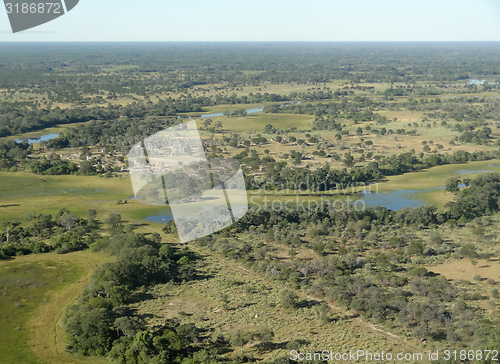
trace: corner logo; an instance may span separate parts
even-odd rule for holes
[[[128,155],[130,175],[136,199],[140,203],[147,205],[166,205],[168,201],[181,242],[187,242],[213,233],[231,225],[245,215],[248,210],[247,195],[243,173],[238,162],[231,159],[207,159],[195,121],[190,121],[159,132],[132,147]]]
[[[39,0],[4,0],[5,5],[13,33],[16,33],[38,26],[51,21],[63,15],[73,9],[78,4],[79,0],[47,0],[43,1]]]

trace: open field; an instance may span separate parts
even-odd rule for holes
[[[113,212],[119,212],[133,221],[138,222],[148,216],[164,214],[168,206],[148,206],[142,205],[132,199],[123,205],[117,205],[117,200],[126,200],[134,195],[128,174],[121,174],[121,178],[104,178],[97,176],[39,176],[23,172],[0,172],[0,222],[17,220],[23,222],[26,212],[33,211],[37,213],[54,214],[62,207],[66,207],[75,214],[82,217],[86,216],[87,209],[95,209],[101,217]],[[378,192],[388,192],[396,190],[417,190],[437,188],[445,185],[447,180],[453,176],[473,179],[483,171],[500,173],[500,163],[494,160],[439,166],[424,171],[388,177],[385,181],[378,183]],[[455,195],[447,194],[442,190],[420,192],[419,197],[440,207],[452,199]],[[296,195],[287,196],[275,193],[269,194],[248,191],[249,203],[263,203],[266,195],[274,201],[296,201]],[[318,201],[317,197],[299,194],[298,198],[299,202],[306,201]],[[342,196],[334,195],[336,199],[346,199]]]
[[[456,164],[437,166],[424,171],[402,174],[402,175],[387,177],[385,182],[379,183],[379,191],[384,192],[399,189],[420,189],[441,187],[445,185],[447,180],[451,177],[460,177],[473,179],[483,172],[493,172],[500,173],[500,161],[494,160],[488,161],[470,162],[462,164]]]
[[[64,206],[79,216],[86,216],[87,209],[92,208],[98,211],[98,213],[113,211],[120,206],[115,206],[118,200],[127,199],[133,195],[132,187],[128,178],[104,178],[96,176],[85,177],[79,176],[39,176],[23,172],[0,172],[0,198],[2,202],[0,206],[0,221],[22,220],[26,212],[34,210],[38,213],[53,214]]]
[[[58,255],[54,253],[18,257],[10,261],[0,261],[0,306],[2,310],[0,321],[2,328],[0,335],[0,362],[5,363],[33,364],[38,363],[43,364],[62,363],[66,364],[103,363],[100,359],[79,358],[70,356],[64,352],[65,347],[64,330],[61,326],[60,319],[66,307],[75,301],[90,278],[95,268],[109,259],[105,255],[86,252],[77,252],[64,255]]]
[[[259,114],[250,114],[243,118],[237,117],[232,118],[226,117],[219,117],[211,118],[214,122],[221,121],[225,133],[241,133],[245,135],[249,133],[258,134],[262,134],[262,131],[267,124],[270,124],[277,128],[283,129],[287,129],[291,127],[295,127],[298,129],[309,129],[314,117],[305,115],[274,114],[264,113]],[[196,120],[198,127],[202,126],[204,120]]]
[[[472,282],[475,275],[480,275],[484,280],[488,279],[492,279],[498,282],[500,277],[500,263],[496,260],[479,260],[473,265],[469,259],[465,259],[461,260],[457,260],[448,262],[433,266],[428,266],[427,268],[432,271],[443,275],[449,279],[455,281],[464,280]],[[479,282],[475,285],[482,285]]]

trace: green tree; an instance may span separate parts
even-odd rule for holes
[[[92,209],[88,209],[87,211],[87,215],[90,222],[91,222],[95,221],[97,214],[96,210]]]
[[[240,330],[239,330],[232,332],[230,335],[230,341],[231,345],[238,347],[240,347],[241,353],[243,353],[243,348],[246,344],[250,342],[251,338],[251,335],[247,332]]]
[[[83,161],[80,163],[79,174],[82,175],[89,175],[95,172],[95,169],[90,161]]]
[[[279,292],[279,297],[281,301],[281,304],[284,309],[293,309],[298,307],[299,305],[299,298],[293,291],[287,290],[283,290]]]
[[[447,180],[445,187],[445,191],[448,192],[452,193],[456,193],[459,191],[459,187],[457,186],[461,183],[461,179],[456,177],[453,177]]]
[[[66,213],[57,220],[58,223],[67,230],[70,230],[77,226],[78,226],[80,219],[77,217],[69,213]]]
[[[254,335],[256,339],[260,342],[261,346],[265,349],[269,347],[275,335],[273,331],[272,331],[268,328],[263,328]]]
[[[347,167],[353,167],[355,163],[354,161],[354,157],[349,153],[346,153],[345,156],[345,160],[344,158],[343,164]]]
[[[477,258],[478,256],[477,249],[475,245],[471,243],[467,243],[462,246],[461,249],[462,256],[467,257],[471,259]]]
[[[111,213],[105,221],[105,223],[111,227],[117,227],[120,225],[121,221],[121,215],[117,213]]]

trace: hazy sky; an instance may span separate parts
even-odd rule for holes
[[[151,0],[147,1],[131,0],[80,0],[78,6],[64,16],[51,22],[21,33],[12,34],[6,11],[0,10],[0,41],[500,41],[500,0],[311,0],[307,1],[261,0],[244,1],[238,0]]]

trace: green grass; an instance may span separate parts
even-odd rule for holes
[[[287,129],[294,127],[298,129],[309,129],[314,117],[307,115],[277,114],[261,113],[258,114],[250,114],[244,118],[234,117],[236,118],[221,117],[211,118],[215,122],[221,120],[225,134],[231,132],[236,133],[251,133],[255,132],[262,135],[268,139],[272,138],[272,136],[267,136],[262,134],[264,127],[268,124],[272,124],[274,128]],[[203,126],[203,120],[197,120],[198,127]]]
[[[500,173],[500,162],[495,160],[472,162],[461,164],[453,164],[434,167],[424,171],[404,174],[396,176],[388,177],[386,182],[379,183],[379,192],[388,192],[399,189],[420,189],[433,188],[445,186],[447,180],[451,177],[457,177],[473,179],[477,177],[480,173],[475,171],[488,170],[492,170],[495,172]],[[459,170],[465,170],[475,172],[468,174],[460,174]]]
[[[275,334],[274,343],[279,344],[269,351],[260,351],[256,341],[246,344],[242,351],[248,355],[253,355],[257,358],[269,360],[289,354],[285,344],[293,340],[305,340],[309,344],[304,344],[301,348],[296,345],[292,349],[312,352],[320,348],[331,349],[335,351],[348,351],[354,347],[361,347],[372,351],[381,350],[410,350],[414,346],[402,340],[392,338],[365,326],[362,321],[351,316],[346,312],[332,305],[331,309],[332,323],[322,323],[319,318],[317,300],[297,290],[300,298],[310,304],[297,309],[286,310],[281,307],[278,293],[285,286],[266,279],[266,275],[260,275],[242,267],[237,263],[208,255],[205,259],[205,268],[209,278],[191,282],[178,286],[173,286],[168,284],[152,287],[149,292],[152,298],[130,306],[134,309],[138,309],[138,313],[147,315],[147,323],[152,326],[162,323],[166,319],[177,317],[186,323],[194,321],[207,333],[219,332],[227,338],[232,331],[239,330],[257,331],[263,328],[270,328]],[[229,303],[225,308],[220,298],[223,293],[229,295]],[[234,353],[228,353],[229,357],[240,353],[240,349],[236,349]],[[182,312],[188,313],[188,317],[183,317]]]
[[[0,143],[10,140],[15,140],[22,139],[20,140],[29,139],[34,139],[42,136],[48,134],[57,133],[61,133],[70,128],[85,124],[86,123],[75,123],[71,124],[63,124],[53,127],[40,130],[34,132],[30,132],[6,137],[0,138]]]
[[[468,178],[472,180],[481,174],[481,171],[492,171],[500,174],[500,161],[492,160],[440,166],[434,167],[424,171],[403,174],[389,177],[378,184],[378,192],[382,193],[391,192],[397,190],[421,190],[438,188],[444,186],[450,177],[459,177],[462,179]],[[284,203],[292,200],[300,203],[304,201],[303,205],[307,208],[309,201],[314,208],[313,201],[321,201],[320,197],[306,194],[298,194],[298,200],[293,191],[288,191],[284,194],[273,191],[267,193],[256,191],[248,191],[249,203],[255,208],[263,208],[266,197],[268,209],[274,201],[280,207],[280,202]],[[457,196],[452,194],[446,193],[444,190],[420,191],[416,196],[430,204],[434,204],[439,208],[443,209],[446,203],[453,200]],[[332,191],[333,196],[325,197],[325,201],[346,200],[346,196],[336,194],[336,191]],[[351,201],[356,200],[357,196],[349,196]],[[464,174],[459,171],[468,171],[474,173]],[[377,188],[372,186],[371,190],[375,192]],[[349,188],[348,193],[352,192]]]
[[[104,178],[97,176],[39,176],[24,172],[0,172],[0,223],[6,221],[18,221],[23,222],[26,212],[34,211],[38,214],[56,214],[62,207],[66,207],[77,216],[86,217],[87,209],[96,209],[99,219],[103,221],[110,212],[118,212],[130,220],[138,222],[148,216],[164,214],[168,206],[146,206],[130,199],[126,205],[117,205],[118,200],[126,200],[134,194],[129,178]],[[441,166],[435,167],[425,171],[389,177],[383,182],[379,183],[379,192],[388,192],[400,189],[421,189],[441,187],[445,185],[450,176],[459,176],[472,179],[478,176],[480,170],[492,170],[500,173],[500,164],[494,160]],[[443,191],[430,191],[421,193],[419,197],[442,208],[446,202],[450,201],[455,196],[447,194]],[[285,196],[273,193],[267,197],[272,201],[279,201],[283,203],[291,199],[295,200],[295,196]],[[249,192],[249,202],[262,203],[265,195]],[[308,201],[319,200],[314,196],[305,196],[299,195],[299,201]],[[464,175],[460,175],[459,170],[469,170],[475,173]],[[341,196],[335,195],[333,199],[345,199]],[[263,124],[269,120],[265,118],[260,120]]]
[[[168,206],[149,206],[141,205],[137,203],[131,203],[127,206],[122,206],[121,210],[122,214],[124,214],[128,217],[134,220],[141,220],[147,217],[151,216],[170,215],[172,214]]]
[[[65,288],[83,274],[83,270],[80,266],[52,261],[48,259],[43,261],[15,262],[4,262],[0,264],[0,305],[1,309],[0,324],[0,363],[33,364],[39,362],[27,342],[30,334],[30,330],[27,324],[34,312],[39,306],[44,304],[51,295]]]
[[[49,194],[62,193],[65,191],[69,194],[76,194],[89,197],[102,197],[109,196],[114,198],[124,195],[130,197],[133,193],[132,187],[129,179],[125,173],[123,178],[104,178],[100,176],[76,176],[72,175],[54,176],[37,175],[26,172],[0,172],[0,199],[33,196],[41,196]]]
[[[259,108],[263,106],[265,107],[273,105],[278,105],[284,102],[264,102],[262,103],[245,104],[227,105],[220,105],[212,106],[204,108],[202,112],[188,113],[180,114],[180,115],[197,117],[205,114],[209,114],[222,113],[228,111],[232,111],[244,109],[250,109]],[[214,120],[214,118],[211,119]]]
[[[107,178],[96,176],[47,176],[35,175],[25,172],[0,172],[0,222],[23,219],[26,212],[31,211],[47,214],[53,214],[63,207],[82,217],[86,216],[87,209],[92,208],[100,212],[116,211],[120,206],[116,205],[116,201],[127,199],[133,195],[132,185],[129,178]]]

